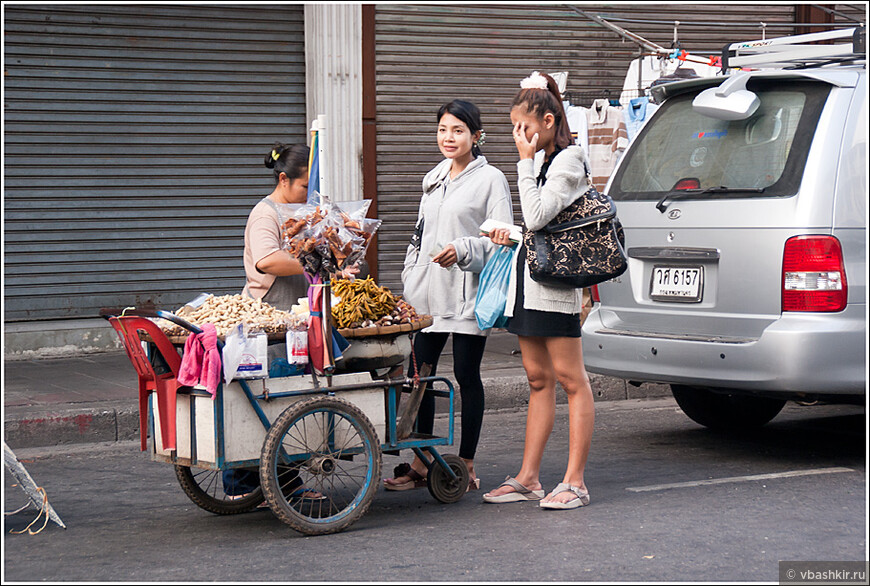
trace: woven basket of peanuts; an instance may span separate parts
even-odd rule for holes
[[[357,338],[373,336],[385,336],[414,331],[428,327],[433,323],[431,316],[418,314],[410,304],[399,296],[394,295],[388,288],[376,285],[372,277],[362,279],[345,280],[341,279],[332,281],[331,286],[332,296],[341,299],[332,305],[332,320],[339,333],[346,338]]]
[[[184,306],[174,313],[194,325],[199,326],[209,323],[215,326],[218,336],[222,341],[232,327],[242,322],[246,324],[248,330],[261,331],[267,334],[270,340],[283,340],[288,329],[306,329],[308,315],[280,310],[259,299],[253,299],[240,294],[219,296],[209,295],[202,304],[195,308]],[[184,343],[190,333],[187,329],[167,320],[155,320],[173,344]]]

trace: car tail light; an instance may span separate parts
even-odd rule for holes
[[[590,289],[590,292],[593,303],[600,303],[600,297],[597,285],[593,285]]]
[[[681,190],[700,189],[700,183],[699,179],[695,178],[683,178],[676,182],[672,190]]]
[[[846,306],[847,298],[847,283],[840,242],[833,236],[814,235],[792,237],[786,241],[783,256],[782,283],[782,311],[825,312],[834,312],[843,310]]]

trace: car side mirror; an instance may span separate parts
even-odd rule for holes
[[[746,84],[750,76],[744,73],[739,73],[729,78],[719,86],[705,90],[696,96],[693,102],[693,110],[702,115],[721,120],[744,120],[753,115],[760,105],[760,100],[756,94],[746,89]]]

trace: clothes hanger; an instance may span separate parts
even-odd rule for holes
[[[618,98],[610,98],[610,90],[606,89],[604,93],[605,94],[605,98],[603,98],[608,100],[608,105],[612,107],[621,107],[621,104]]]

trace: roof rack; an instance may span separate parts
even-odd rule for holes
[[[866,60],[865,30],[863,25],[859,27],[746,42],[732,43],[723,48],[722,59],[722,68],[779,68],[789,66],[805,66],[821,65],[832,62],[862,60]],[[810,44],[819,41],[845,40],[846,41],[834,44]]]

